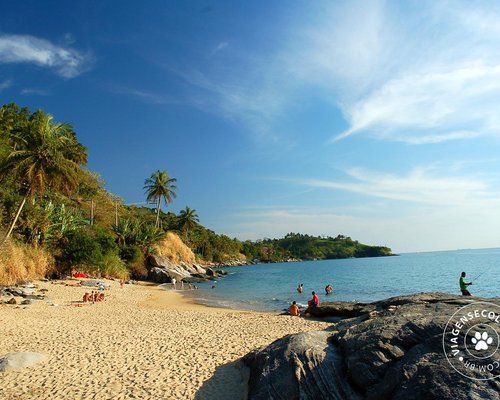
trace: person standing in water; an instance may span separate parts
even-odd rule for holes
[[[303,292],[303,285],[301,282],[297,288],[297,292],[300,294],[304,293]]]
[[[460,290],[461,290],[463,296],[471,296],[471,294],[467,289],[468,286],[473,284],[471,283],[473,282],[466,283],[468,282],[465,282],[466,273],[464,272],[462,272],[459,281]]]

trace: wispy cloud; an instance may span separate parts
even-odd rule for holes
[[[355,193],[366,196],[388,199],[442,207],[455,206],[460,207],[475,206],[479,204],[488,207],[500,205],[499,194],[496,190],[491,178],[489,179],[479,176],[446,175],[442,170],[438,171],[428,168],[415,168],[405,175],[388,174],[374,172],[359,168],[354,168],[346,171],[349,179],[343,181],[337,180],[311,179],[293,179],[297,183],[309,187],[335,189]]]
[[[143,102],[150,104],[176,104],[180,101],[171,96],[163,94],[137,89],[129,87],[119,86],[110,88],[112,92],[117,94],[130,96],[138,99]]]
[[[28,35],[5,35],[0,35],[0,63],[29,63],[55,70],[56,73],[65,78],[74,78],[89,69],[93,61],[92,54],[79,51],[73,48],[58,46],[47,40]]]
[[[21,90],[21,94],[24,95],[31,95],[46,96],[50,95],[50,92],[48,90],[37,88],[25,88]]]
[[[230,50],[223,41],[214,48],[213,53],[224,49],[224,67],[214,62],[199,68],[178,68],[186,81],[199,90],[192,100],[227,118],[242,122],[259,136],[279,136],[280,122],[307,98],[321,99],[335,110],[341,110],[349,127],[343,132],[331,126],[332,141],[344,139],[354,134],[365,134],[382,140],[399,141],[414,145],[431,144],[460,140],[468,140],[487,135],[497,135],[500,122],[500,43],[500,5],[489,2],[471,5],[464,1],[449,3],[424,2],[423,3],[374,1],[329,2],[320,2],[307,8],[308,18],[303,18],[304,9],[277,30],[278,34],[265,46],[272,51],[255,51],[232,44]]]
[[[0,92],[1,92],[7,89],[12,86],[12,80],[6,80],[2,82],[0,82]]]

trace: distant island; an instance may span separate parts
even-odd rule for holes
[[[295,233],[289,233],[284,238],[278,239],[270,239],[258,240],[254,242],[243,242],[243,247],[242,251],[248,259],[258,260],[261,262],[277,262],[307,260],[315,260],[336,259],[369,257],[392,256],[392,252],[390,248],[383,246],[372,246],[364,244],[343,235],[339,235],[335,237],[314,236],[305,234]]]

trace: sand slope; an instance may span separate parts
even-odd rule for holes
[[[210,308],[191,303],[175,292],[165,292],[153,286],[139,285],[125,285],[123,289],[113,281],[104,302],[78,307],[71,303],[81,299],[86,289],[39,282],[39,288],[48,288],[47,296],[59,305],[55,307],[39,301],[29,306],[0,305],[0,356],[16,351],[29,351],[48,354],[48,360],[32,367],[0,374],[0,399],[235,399],[244,397],[243,388],[244,372],[235,361],[253,349],[267,344],[287,334],[326,328],[327,324],[297,318],[261,313]]]

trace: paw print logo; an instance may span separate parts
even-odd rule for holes
[[[487,332],[479,333],[481,332],[476,332],[474,336],[471,340],[472,342],[475,346],[475,350],[479,351],[480,350],[488,350],[488,346],[492,344],[493,340],[488,334]]]

